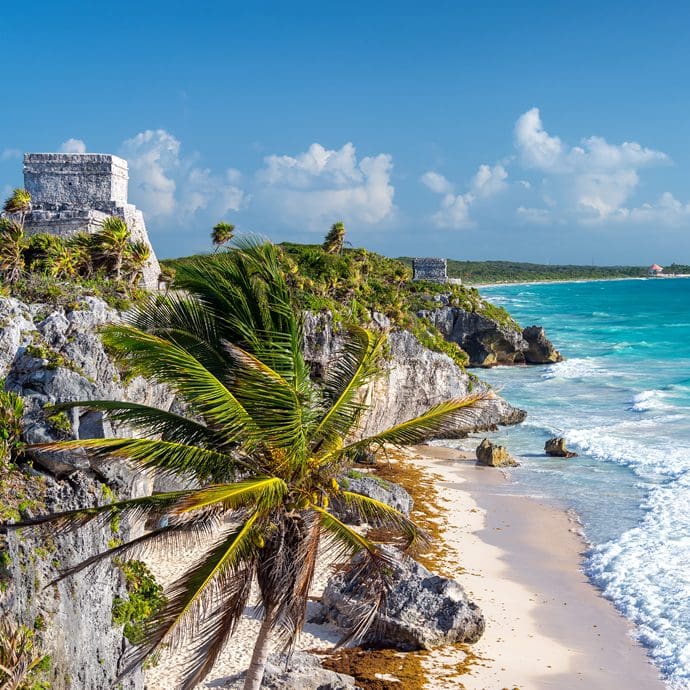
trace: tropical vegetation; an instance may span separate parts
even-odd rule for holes
[[[185,647],[187,664],[181,686],[189,689],[205,677],[236,628],[256,583],[262,622],[245,682],[245,690],[259,689],[272,633],[290,650],[304,623],[308,596],[319,557],[347,561],[357,575],[361,605],[359,621],[348,637],[361,635],[384,602],[390,579],[390,559],[375,540],[344,524],[329,510],[334,502],[343,502],[392,538],[403,536],[406,548],[413,549],[426,539],[421,530],[401,513],[387,505],[349,490],[343,480],[356,454],[375,445],[413,443],[473,417],[478,397],[448,400],[420,416],[365,439],[358,438],[358,424],[364,409],[360,391],[377,373],[386,338],[356,325],[343,325],[344,349],[320,383],[313,381],[302,353],[302,315],[285,271],[285,252],[272,244],[244,238],[229,252],[176,264],[178,292],[153,297],[130,312],[125,323],[107,327],[102,340],[128,369],[168,386],[184,405],[184,414],[121,401],[86,401],[68,404],[103,412],[136,431],[135,437],[60,441],[43,448],[64,452],[80,448],[93,455],[126,459],[139,468],[195,479],[201,488],[176,491],[25,520],[10,527],[44,526],[59,534],[97,520],[106,523],[115,519],[146,519],[157,526],[142,536],[98,554],[61,575],[68,576],[104,558],[124,559],[146,548],[183,549],[191,543],[206,545],[203,554],[168,590],[159,610],[141,624],[141,643],[128,652],[125,674],[165,646],[171,651]]]
[[[30,195],[24,190],[18,189],[5,201],[0,219],[0,278],[4,286],[9,286],[14,296],[31,301],[67,301],[79,294],[92,294],[115,299],[115,306],[124,306],[123,300],[140,297],[137,291],[143,269],[151,254],[150,246],[145,242],[132,240],[131,233],[124,220],[118,217],[106,217],[99,231],[93,234],[81,233],[65,238],[52,234],[40,233],[27,237],[24,226],[25,218],[31,207]]]

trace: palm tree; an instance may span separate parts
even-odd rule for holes
[[[20,188],[14,189],[12,194],[5,202],[3,206],[3,213],[10,215],[17,215],[19,224],[23,227],[26,214],[30,212],[31,208],[31,196],[29,192]]]
[[[128,673],[164,645],[189,652],[181,688],[191,688],[205,677],[232,635],[248,603],[254,582],[258,585],[262,622],[245,682],[245,690],[259,690],[273,632],[289,650],[302,628],[321,543],[334,559],[358,558],[349,566],[356,569],[362,597],[361,617],[349,637],[362,635],[385,600],[390,574],[390,559],[373,540],[348,527],[328,510],[333,499],[343,502],[372,523],[404,537],[410,549],[425,537],[405,515],[381,502],[347,490],[338,482],[356,453],[373,445],[414,443],[472,416],[478,397],[445,401],[421,416],[366,439],[355,440],[358,420],[364,409],[359,390],[375,375],[386,338],[353,325],[347,330],[343,352],[321,386],[314,385],[302,353],[302,321],[280,268],[280,250],[272,244],[245,239],[232,251],[179,266],[176,278],[178,294],[154,297],[129,315],[127,323],[110,326],[103,334],[104,343],[134,372],[166,385],[185,403],[186,415],[127,402],[91,401],[68,404],[102,412],[139,432],[139,437],[76,440],[41,446],[68,452],[78,447],[97,457],[124,458],[140,468],[196,478],[203,488],[172,492],[40,517],[13,526],[46,525],[59,533],[98,520],[106,523],[116,515],[158,520],[160,526],[136,539],[96,555],[64,573],[63,578],[107,557],[123,557],[150,546],[173,549],[204,540],[208,548],[195,564],[169,588],[166,606],[145,624],[145,641],[129,653],[124,673]]]
[[[116,216],[110,216],[103,220],[101,228],[96,235],[96,241],[102,256],[107,263],[112,263],[112,268],[115,274],[115,279],[119,281],[122,275],[122,267],[124,256],[128,248],[130,240],[130,232],[124,220]]]
[[[24,233],[23,225],[18,221],[14,219],[4,217],[0,219],[0,271],[7,283],[11,285],[15,284],[21,276],[25,264],[24,255],[24,251],[28,245]]]
[[[211,235],[213,244],[215,247],[214,254],[223,245],[228,243],[233,238],[234,234],[235,226],[232,224],[224,222],[219,222],[213,227]]]
[[[97,245],[98,237],[89,233],[81,232],[72,236],[64,242],[66,246],[72,255],[79,275],[85,278],[92,278],[94,271],[94,263],[98,249]]]
[[[149,243],[142,241],[130,242],[124,257],[124,261],[125,269],[128,275],[128,283],[131,288],[135,287],[142,275],[144,266],[151,256],[151,249]]]
[[[343,222],[337,222],[331,226],[330,230],[326,236],[322,245],[325,252],[331,254],[342,254],[345,240],[345,227]]]

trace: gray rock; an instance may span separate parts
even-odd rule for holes
[[[295,652],[287,660],[279,655],[270,655],[261,687],[270,690],[356,690],[355,679],[348,675],[338,673],[322,668],[319,658],[315,655],[304,652]]]
[[[401,486],[376,477],[362,476],[354,477],[346,476],[339,480],[342,487],[347,490],[364,495],[389,505],[408,517],[413,507],[413,500],[409,493]],[[330,509],[339,519],[349,524],[358,525],[364,522],[356,510],[351,509],[342,501],[334,501]]]
[[[406,331],[391,331],[388,336],[388,352],[382,374],[367,386],[362,396],[368,407],[360,422],[360,436],[369,436],[425,412],[429,407],[449,399],[488,390],[484,384],[475,382],[447,355],[431,351],[419,343],[415,336]],[[342,347],[342,339],[334,326],[330,313],[306,314],[305,325],[305,356],[316,376],[325,376],[331,363],[338,357]],[[524,420],[526,413],[510,405],[497,395],[482,402],[468,420],[445,433],[446,438],[461,437],[473,432],[492,430],[499,425],[515,424]],[[375,314],[373,320],[375,326],[387,330],[391,325],[386,318]]]
[[[492,467],[513,467],[519,464],[508,452],[506,448],[502,446],[495,445],[485,438],[479,445],[476,450],[477,464]]]
[[[432,573],[419,563],[390,547],[383,547],[392,558],[393,582],[384,609],[377,614],[374,622],[365,635],[363,643],[395,648],[405,651],[430,648],[456,642],[475,643],[484,632],[485,624],[484,618],[477,605],[470,601],[461,585],[456,581]],[[335,574],[328,582],[321,600],[321,618],[331,622],[346,630],[352,628],[360,600],[358,594],[359,583],[350,572],[343,571]]]
[[[565,439],[562,437],[556,437],[558,438],[553,438],[546,441],[544,449],[546,454],[550,456],[570,458],[577,457],[577,453],[568,450]]]
[[[539,326],[534,325],[526,328],[522,331],[523,337],[527,344],[527,348],[524,353],[526,363],[531,364],[548,364],[562,361],[562,356],[546,336],[543,328]]]

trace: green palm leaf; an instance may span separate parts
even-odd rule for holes
[[[281,503],[288,490],[286,483],[283,479],[275,477],[257,478],[239,483],[215,485],[201,489],[187,495],[175,508],[175,514],[183,514],[187,512],[202,510],[221,503],[225,510],[234,510],[251,505],[262,511],[266,511],[274,508]]]
[[[167,591],[167,603],[159,613],[146,623],[146,641],[132,652],[127,661],[122,676],[130,672],[164,643],[174,652],[187,642],[192,634],[198,646],[210,653],[209,646],[219,632],[224,636],[230,634],[236,625],[243,611],[236,607],[237,585],[251,583],[252,572],[251,565],[257,554],[257,548],[252,537],[254,525],[259,517],[259,513],[253,513],[240,525],[223,534],[195,567],[178,579]],[[195,656],[188,677],[193,681],[207,664],[212,665],[216,658]],[[246,578],[239,584],[237,578],[246,569]],[[229,619],[222,613],[226,607],[233,612]],[[183,688],[192,687],[189,680],[183,684]],[[204,624],[198,625],[200,619],[206,620]],[[219,650],[215,649],[216,657]]]
[[[328,408],[311,437],[310,441],[314,451],[325,449],[330,450],[334,444],[339,445],[343,437],[348,435],[365,407],[358,399],[362,388],[379,369],[379,357],[386,341],[384,334],[375,335],[368,331],[357,326],[349,326],[346,332],[344,347],[333,364],[324,385],[324,393]]]
[[[337,457],[352,453],[357,450],[375,445],[381,446],[387,443],[395,445],[412,445],[456,429],[460,426],[471,428],[476,422],[480,409],[478,403],[486,397],[483,393],[456,399],[443,402],[433,407],[425,413],[372,436],[347,445],[323,459],[323,463]]]

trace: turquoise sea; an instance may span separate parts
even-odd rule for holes
[[[482,295],[507,308],[522,325],[542,324],[567,361],[545,367],[497,368],[481,373],[508,401],[527,410],[527,422],[492,435],[519,457],[523,466],[513,471],[514,489],[575,509],[590,547],[585,563],[586,573],[624,615],[637,625],[637,634],[673,689],[690,689],[690,279],[649,279],[600,282],[498,286],[482,289]],[[569,460],[547,458],[542,454],[545,439],[561,434],[580,457]]]

